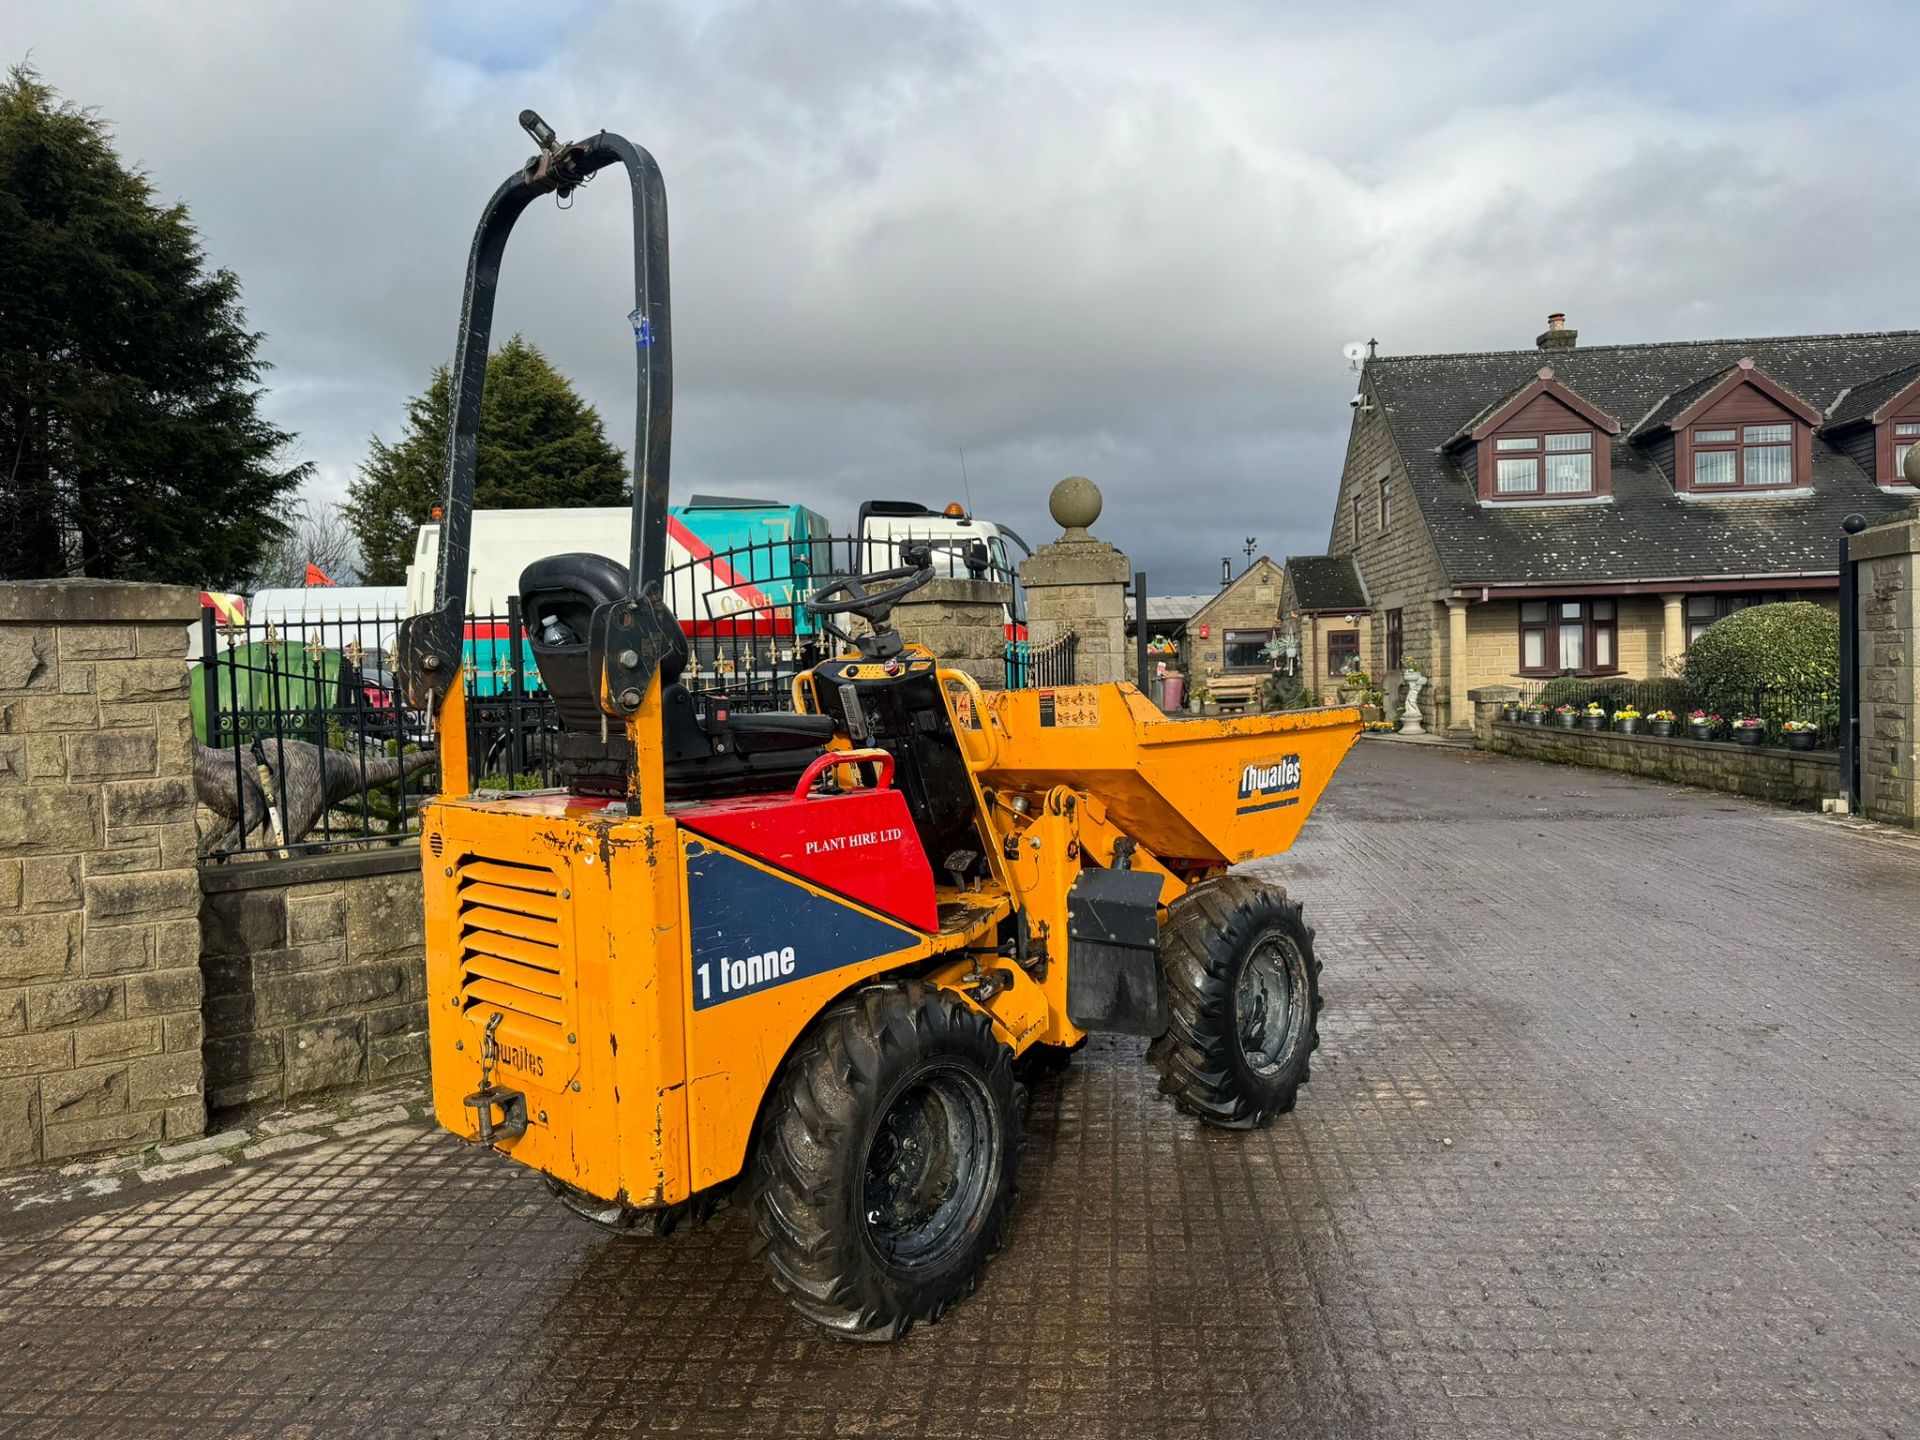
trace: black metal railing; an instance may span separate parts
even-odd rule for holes
[[[1788,694],[1756,688],[1735,706],[1710,706],[1683,678],[1565,677],[1516,685],[1520,693],[1516,718],[1538,715],[1545,724],[1567,723],[1560,717],[1572,715],[1576,724],[1596,706],[1610,729],[1616,714],[1629,710],[1637,713],[1644,733],[1646,718],[1666,711],[1674,715],[1673,735],[1693,735],[1690,719],[1697,711],[1703,716],[1707,738],[1732,739],[1742,720],[1756,720],[1764,743],[1784,743],[1790,727],[1811,727],[1819,748],[1834,748],[1838,733],[1838,708],[1831,702],[1811,702]]]
[[[315,589],[310,611],[223,623],[211,608],[203,613],[193,663],[197,790],[206,815],[201,845],[203,859],[397,842],[415,829],[420,801],[440,784],[428,715],[407,705],[391,663],[401,615],[342,613],[327,607],[328,591]],[[712,549],[681,544],[685,557],[664,573],[662,591],[687,634],[689,655],[682,681],[697,694],[726,696],[732,710],[789,711],[794,674],[845,648],[865,622],[811,614],[805,599],[837,578],[899,567],[910,544],[927,544],[935,575],[1010,583],[1014,577],[979,544],[817,536]],[[524,791],[560,784],[558,718],[532,650],[518,599],[508,596],[503,611],[468,615],[463,662],[470,783],[476,788]],[[1022,639],[1008,638],[1008,665],[1038,684],[1072,684],[1074,638],[1030,651]],[[1010,606],[1002,623],[1011,638],[1022,633]]]
[[[1049,643],[1036,646],[1023,639],[1009,640],[1006,645],[1005,686],[1009,689],[1026,689],[1072,685],[1076,683],[1078,636],[1070,632]]]

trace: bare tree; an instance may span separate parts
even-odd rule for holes
[[[288,529],[286,536],[271,546],[263,556],[248,589],[300,587],[305,583],[307,565],[313,564],[337,584],[357,584],[361,568],[357,543],[342,506],[330,502],[300,502],[287,517]]]

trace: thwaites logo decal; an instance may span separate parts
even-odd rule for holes
[[[693,1005],[700,1010],[910,947],[920,938],[914,932],[881,920],[723,850],[697,844],[687,850],[688,910]]]
[[[1302,767],[1299,755],[1291,754],[1274,761],[1247,765],[1242,771],[1238,785],[1236,814],[1243,815],[1295,805],[1299,800],[1298,791],[1302,776]]]

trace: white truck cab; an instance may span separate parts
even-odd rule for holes
[[[1007,620],[1010,626],[1025,624],[1024,606],[1018,588],[1019,560],[1033,551],[1011,527],[970,515],[956,502],[937,510],[914,501],[876,500],[863,503],[858,510],[857,531],[868,552],[866,568],[878,571],[899,564],[899,545],[914,540],[930,542],[935,572],[953,578],[981,578],[1015,585],[1015,597]]]

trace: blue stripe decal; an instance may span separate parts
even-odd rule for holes
[[[921,937],[704,843],[687,847],[688,908],[693,1006],[699,1010],[914,946]]]

